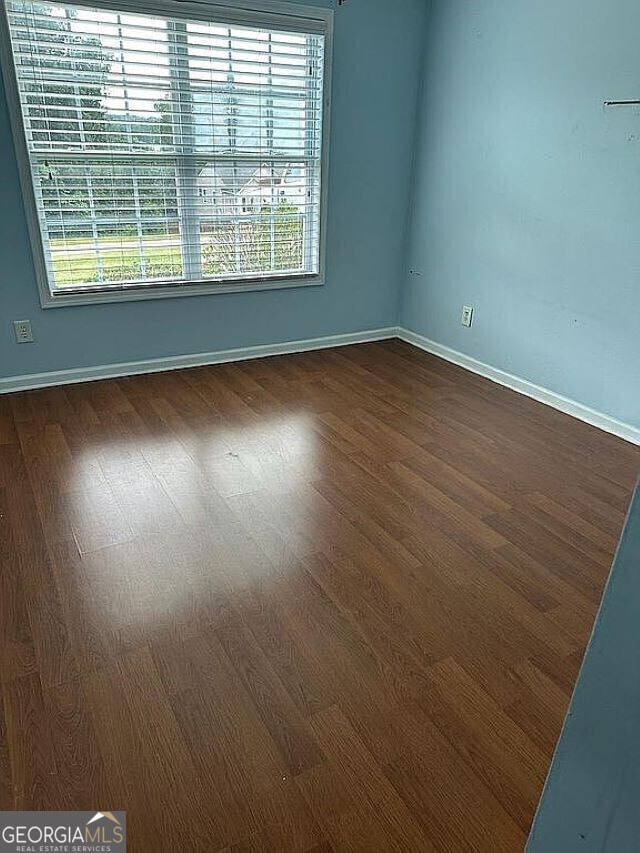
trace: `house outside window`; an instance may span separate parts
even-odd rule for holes
[[[331,24],[331,13],[317,8],[289,6],[285,14],[226,5],[141,0],[134,14],[114,0],[65,4],[37,0],[7,0],[4,50],[12,117],[43,306],[318,283],[323,282]]]

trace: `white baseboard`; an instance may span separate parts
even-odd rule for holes
[[[271,356],[317,350],[388,339],[396,336],[396,327],[388,327],[379,329],[272,344],[129,362],[119,363],[17,376],[0,379],[0,394],[75,383],[140,374],[157,372],[260,358]]]
[[[630,442],[640,446],[640,428],[627,424],[547,389],[487,364],[429,339],[402,327],[397,327],[396,336],[406,342],[524,395],[529,397]]]
[[[146,360],[127,362],[9,377],[0,379],[0,394],[75,383],[238,361],[309,351],[388,339],[395,337],[497,383],[635,444],[640,446],[640,429],[592,409],[568,398],[461,353],[402,327],[388,327],[372,330],[279,343]]]

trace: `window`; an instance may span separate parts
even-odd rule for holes
[[[328,66],[331,13],[322,9],[290,6],[285,14],[221,5],[169,0],[139,0],[133,13],[127,0],[77,0],[72,4],[32,0],[7,0],[7,82],[40,288],[44,305],[316,283],[322,281],[325,206]]]

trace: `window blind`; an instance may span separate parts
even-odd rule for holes
[[[7,18],[46,271],[52,293],[208,282],[232,282],[318,275],[320,258],[324,35],[316,25],[305,30],[304,20],[246,20],[216,20],[125,11],[109,6],[7,0]]]

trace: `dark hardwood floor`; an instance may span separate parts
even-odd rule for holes
[[[130,851],[520,851],[525,842],[640,466],[640,449],[410,347],[390,342],[30,392],[0,397],[0,677],[0,809],[126,809]]]

